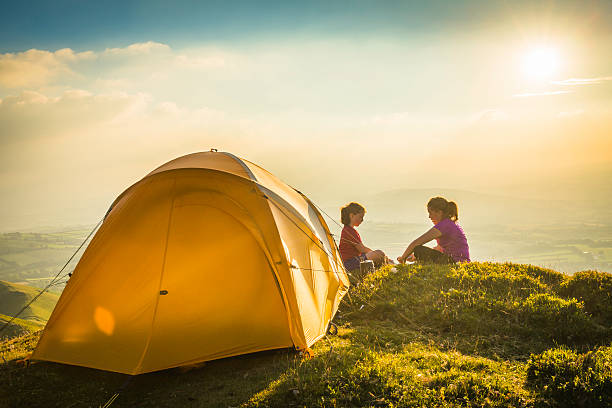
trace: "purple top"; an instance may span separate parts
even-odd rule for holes
[[[455,222],[447,218],[445,218],[433,227],[442,233],[441,237],[437,238],[438,245],[443,248],[443,253],[447,254],[456,262],[470,262],[469,249],[465,234],[462,228]]]

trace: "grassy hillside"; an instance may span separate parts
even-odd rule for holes
[[[59,298],[58,294],[50,293],[43,293],[33,304],[28,307],[0,335],[0,339],[5,339],[29,332],[39,330],[49,318],[53,309]],[[18,284],[2,281],[0,281],[0,328],[14,316],[29,302],[39,293],[40,289]]]
[[[0,313],[11,316],[15,315],[18,312],[33,298],[40,292],[40,289],[18,284],[2,281],[0,281]],[[53,309],[59,298],[57,294],[45,292],[18,317],[25,320],[39,321],[45,323],[50,316]]]
[[[14,361],[31,352],[36,342],[36,333],[0,343],[0,353],[7,362],[0,365],[0,380],[10,386],[0,388],[0,400],[10,406],[101,406],[131,377],[129,384],[114,402],[112,407],[239,407],[410,407],[414,406],[439,407],[604,407],[612,405],[612,275],[598,272],[582,272],[569,277],[553,271],[526,265],[475,263],[456,267],[440,266],[402,266],[395,270],[383,268],[351,288],[335,320],[339,327],[338,335],[325,337],[313,347],[314,357],[307,359],[290,350],[270,351],[210,362],[192,369],[175,369],[133,377],[90,369],[42,362],[23,368]]]
[[[23,335],[29,333],[35,332],[43,328],[44,324],[27,320],[17,318],[12,320],[12,316],[7,316],[3,314],[0,314],[0,327],[4,327],[7,322],[10,322],[8,326],[0,334],[0,340],[4,340],[9,339]]]

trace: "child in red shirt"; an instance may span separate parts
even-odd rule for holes
[[[366,260],[372,260],[378,266],[386,262],[388,259],[382,250],[372,250],[364,245],[359,234],[355,228],[362,223],[365,213],[365,208],[358,203],[352,202],[341,209],[341,220],[344,225],[341,235],[339,246],[339,252],[345,267],[349,271],[359,269],[360,262]]]

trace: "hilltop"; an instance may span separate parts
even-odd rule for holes
[[[547,269],[515,264],[473,263],[459,266],[399,266],[396,270],[386,266],[354,285],[343,301],[335,321],[339,329],[337,335],[329,335],[314,345],[312,358],[305,358],[290,350],[270,351],[210,362],[198,367],[168,370],[134,377],[111,406],[167,407],[176,406],[201,407],[363,407],[461,407],[536,407],[573,406],[604,407],[612,404],[612,274],[586,271],[569,276]],[[129,376],[78,367],[42,362],[23,368],[14,362],[33,350],[38,334],[30,334],[0,344],[0,353],[9,362],[0,365],[0,380],[10,385],[0,396],[10,406],[99,406],[108,401]]]

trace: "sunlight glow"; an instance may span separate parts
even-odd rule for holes
[[[525,75],[533,79],[548,79],[558,72],[560,64],[560,59],[558,51],[551,47],[534,47],[525,54],[522,59],[522,70]]]

